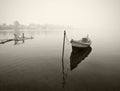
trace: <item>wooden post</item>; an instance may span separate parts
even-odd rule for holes
[[[63,44],[62,57],[62,67],[63,79],[63,87],[64,89],[65,82],[65,78],[64,65],[64,54],[65,42],[66,31],[64,31],[64,33]]]
[[[24,41],[25,36],[24,38],[24,33],[22,33],[23,40],[22,40],[24,44],[25,39]]]
[[[22,37],[25,38],[24,35],[24,33],[22,33]]]
[[[63,45],[62,56],[62,60],[64,60],[64,53],[65,41],[66,31],[64,31]]]

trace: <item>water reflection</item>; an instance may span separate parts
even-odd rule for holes
[[[15,40],[14,45],[17,45],[22,44],[26,41],[24,40],[23,40],[20,42]]]
[[[62,62],[62,73],[63,75],[62,80],[63,78],[62,86],[64,89],[66,82],[65,76],[64,63],[64,59]]]
[[[79,63],[87,57],[88,57],[88,56],[92,50],[92,48],[91,47],[83,48],[72,47],[72,50],[70,58],[70,67],[71,71],[76,68]]]

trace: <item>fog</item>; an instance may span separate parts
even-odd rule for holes
[[[118,0],[0,0],[0,23],[9,23],[9,24],[16,20],[20,21],[20,23],[25,24],[35,23],[42,24],[52,24],[67,25],[75,27],[84,28],[88,28],[107,29],[120,29],[120,25],[119,27],[120,21],[120,1]]]

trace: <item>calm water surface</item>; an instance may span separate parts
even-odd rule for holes
[[[79,39],[89,34],[90,37],[92,41],[92,44],[90,48],[83,50],[78,50],[78,52],[76,52],[72,51],[72,48],[70,44],[66,41],[65,49],[64,62],[62,62],[62,52],[63,34],[63,30],[59,31],[42,31],[38,32],[37,30],[36,32],[30,31],[32,32],[23,31],[21,31],[25,33],[25,36],[32,36],[35,38],[31,40],[27,40],[23,43],[19,41],[19,44],[15,45],[14,41],[9,42],[4,44],[0,44],[0,91],[120,91],[120,47],[119,49],[120,44],[119,40],[120,34],[118,30],[84,30],[80,29],[82,30],[67,30],[67,36],[70,41],[71,38],[78,39]],[[1,32],[0,35],[0,39],[11,38],[13,38],[13,32]]]

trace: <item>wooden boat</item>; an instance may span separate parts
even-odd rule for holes
[[[78,66],[79,62],[80,64],[82,60],[83,61],[87,56],[88,58],[88,56],[92,50],[92,48],[90,46],[88,47],[83,48],[77,47],[72,46],[72,50],[70,58],[70,67],[71,71]]]
[[[92,43],[87,34],[87,37],[82,38],[81,40],[77,40],[77,41],[72,39],[71,41],[71,45],[75,47],[89,47],[91,44]]]

